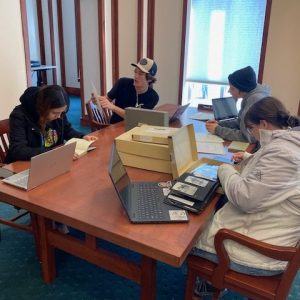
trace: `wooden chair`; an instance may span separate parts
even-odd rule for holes
[[[217,289],[212,298],[217,300],[222,289],[227,288],[237,292],[251,299],[263,300],[268,299],[280,300],[287,299],[290,288],[300,266],[300,241],[296,247],[288,247],[274,246],[245,236],[239,233],[226,229],[220,229],[215,237],[215,247],[219,261],[219,265],[198,256],[190,255],[187,260],[188,266],[188,274],[185,299],[200,299],[193,295],[195,280],[197,276],[211,283]],[[274,276],[255,276],[247,275],[230,270],[229,267],[230,260],[224,246],[223,241],[228,239],[235,241],[256,251],[264,255],[277,260],[287,261],[287,267],[281,274]]]
[[[0,141],[1,139],[0,148],[0,165],[3,165],[6,154],[8,150],[8,144],[9,124],[9,120],[7,119],[3,119],[5,120],[0,120]],[[32,232],[32,228],[31,224],[20,224],[16,222],[18,220],[24,216],[28,214],[28,211],[20,209],[17,209],[18,213],[13,217],[9,219],[6,219],[0,218],[0,224],[3,224],[18,229],[30,232]],[[1,231],[0,233],[0,240],[1,238]]]
[[[91,131],[95,131],[106,127],[110,125],[110,120],[112,113],[110,110],[99,107],[95,104],[94,104],[92,100],[89,100],[86,104],[86,108],[88,116],[91,129]]]

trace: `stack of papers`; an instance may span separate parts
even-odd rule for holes
[[[214,119],[214,115],[213,113],[205,112],[200,112],[196,114],[191,116],[190,118],[193,119],[201,121],[213,120]]]
[[[197,152],[215,154],[225,155],[225,152],[223,144],[224,140],[221,138],[215,135],[213,135],[209,133],[196,133]]]

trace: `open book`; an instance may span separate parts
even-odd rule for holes
[[[76,142],[76,144],[75,153],[80,157],[84,155],[89,151],[94,149],[97,147],[90,147],[90,145],[95,141],[88,141],[84,139],[78,138],[72,138],[66,142],[66,144],[70,144],[71,143]]]

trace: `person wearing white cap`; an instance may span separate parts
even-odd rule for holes
[[[155,76],[157,72],[157,65],[151,58],[143,58],[137,63],[130,64],[135,67],[134,72],[134,78],[121,78],[116,82],[112,88],[107,94],[106,96],[98,96],[98,98],[102,107],[110,110],[113,112],[110,123],[116,123],[122,121],[125,115],[125,107],[139,107],[147,109],[153,109],[156,105],[158,103],[159,97],[156,91],[151,87],[156,81]]]

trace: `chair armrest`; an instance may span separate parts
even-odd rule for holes
[[[253,250],[271,258],[284,261],[288,261],[292,259],[298,248],[294,247],[277,246],[257,240],[234,231],[225,228],[218,231],[215,237],[214,243],[217,254],[221,258],[226,251],[224,245],[223,240],[231,240],[243,245]]]
[[[217,254],[219,263],[218,264],[214,271],[214,275],[212,277],[212,282],[215,287],[222,289],[223,287],[223,282],[225,275],[229,269],[230,259],[224,245],[224,240],[232,240],[253,250],[264,255],[278,260],[287,261],[295,260],[298,247],[289,247],[277,246],[266,243],[244,235],[234,231],[227,229],[223,228],[218,231],[215,237],[214,242],[215,249]]]

